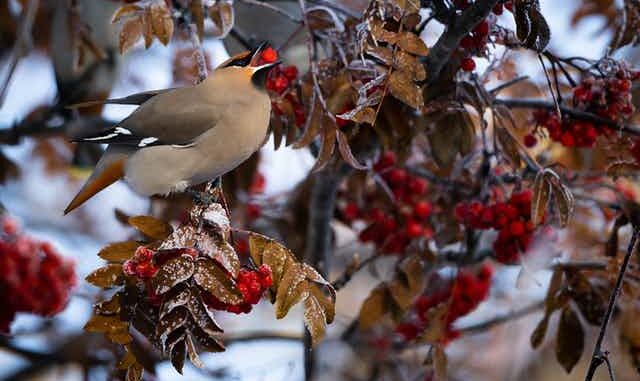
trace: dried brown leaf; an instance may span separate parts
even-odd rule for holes
[[[417,109],[423,106],[424,101],[422,91],[405,72],[396,70],[390,76],[388,82],[389,90],[394,97],[406,104]]]
[[[121,264],[109,264],[105,266],[100,268],[99,268],[91,273],[85,278],[87,282],[95,286],[103,288],[109,288],[117,286],[123,284],[125,277],[123,273]]]
[[[98,256],[103,259],[110,262],[117,262],[121,263],[132,258],[136,250],[140,245],[137,241],[126,241],[125,242],[111,243],[99,251]]]
[[[134,216],[129,218],[128,223],[142,233],[144,235],[150,238],[157,240],[164,240],[171,234],[173,230],[171,226],[165,222],[154,217],[148,216]]]
[[[532,223],[536,226],[540,224],[545,214],[551,190],[551,186],[547,181],[543,171],[540,171],[536,176],[533,187],[533,193],[531,207],[531,217]]]
[[[128,20],[124,23],[120,31],[119,38],[119,48],[120,54],[123,54],[133,47],[142,35],[143,29],[142,23],[140,18],[136,18]]]
[[[424,56],[428,55],[429,50],[423,40],[418,36],[412,32],[406,31],[401,33],[398,37],[397,42],[397,46],[404,51],[419,56]]]
[[[558,361],[569,374],[571,371],[578,362],[584,350],[584,331],[581,323],[577,315],[570,306],[565,306],[562,312],[558,328],[558,334],[556,344],[556,357]]]
[[[174,29],[174,23],[170,11],[167,7],[165,2],[158,3],[156,2],[150,6],[152,21],[153,32],[163,45],[167,45],[170,41],[173,35]]]
[[[358,322],[359,322],[360,329],[365,330],[369,329],[382,319],[383,316],[387,314],[390,310],[391,297],[385,284],[383,283],[372,290],[368,297],[364,301],[359,312]]]

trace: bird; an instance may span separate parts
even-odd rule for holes
[[[268,43],[264,41],[254,49],[232,57],[219,66],[205,79],[197,85],[136,93],[126,97],[78,104],[70,107],[77,108],[93,106],[97,103],[140,105],[128,117],[101,133],[71,139],[75,142],[88,142],[108,145],[89,178],[64,210],[65,215],[77,208],[96,194],[121,178],[132,187],[134,191],[143,196],[164,195],[183,192],[189,187],[214,180],[238,166],[260,148],[266,139],[271,111],[271,101],[265,87],[268,71],[280,63]]]

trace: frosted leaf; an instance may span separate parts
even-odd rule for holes
[[[187,321],[188,317],[188,311],[184,308],[177,308],[160,320],[156,328],[156,333],[160,341],[163,345],[163,348],[166,348],[165,343],[170,333],[184,326]]]
[[[171,362],[174,367],[178,373],[182,374],[182,370],[184,365],[186,354],[186,344],[184,339],[177,342],[170,350],[170,354]]]
[[[109,316],[93,315],[87,323],[85,324],[84,329],[88,332],[94,332],[103,333],[123,331],[128,329],[128,324],[120,320],[118,316]]]
[[[165,297],[160,309],[159,315],[160,319],[161,319],[177,307],[186,305],[191,298],[191,291],[184,285],[179,285],[173,289],[169,291]]]
[[[194,276],[194,280],[198,285],[224,303],[231,304],[239,304],[242,300],[241,294],[238,291],[227,273],[214,262],[214,260],[207,258],[199,258],[196,262]]]
[[[210,250],[210,256],[216,260],[228,271],[235,277],[238,273],[240,269],[241,265],[240,261],[235,250],[228,242],[224,241],[218,241],[214,247],[214,250]]]
[[[204,366],[198,355],[196,346],[191,336],[192,335],[187,334],[185,337],[185,341],[186,345],[187,353],[192,364],[197,367],[202,369]]]
[[[210,335],[214,335],[218,333],[223,331],[218,325],[205,306],[202,300],[199,296],[193,296],[189,301],[187,306],[191,314],[194,321],[206,334]]]
[[[224,344],[215,337],[210,336],[205,333],[200,328],[196,328],[190,330],[190,331],[196,340],[206,351],[211,352],[221,352],[225,350]]]
[[[229,236],[230,228],[230,221],[225,210],[221,204],[215,203],[209,205],[206,210],[202,213],[202,217],[203,221],[207,223],[214,231],[217,234],[225,240]]]
[[[326,320],[323,308],[317,299],[309,295],[304,302],[304,312],[303,316],[305,325],[311,334],[312,342],[315,345],[321,340],[325,333],[325,320]]]
[[[194,264],[192,258],[188,256],[183,256],[172,259],[163,265],[152,279],[152,283],[156,294],[164,294],[176,285],[188,279],[193,275],[194,269]]]
[[[118,264],[109,264],[96,270],[91,273],[86,277],[86,281],[91,284],[98,287],[105,288],[109,288],[123,284],[125,278],[122,269],[122,265]]]
[[[276,317],[279,319],[285,317],[291,307],[306,297],[308,290],[308,282],[306,282],[306,276],[301,265],[294,262],[287,269],[278,287],[276,298]]]

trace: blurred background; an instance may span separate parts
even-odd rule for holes
[[[0,111],[1,172],[0,202],[25,233],[52,244],[59,253],[73,259],[80,280],[101,263],[96,254],[106,243],[128,239],[133,233],[117,216],[145,214],[157,209],[153,202],[135,195],[124,183],[117,183],[82,207],[78,212],[62,217],[62,210],[82,183],[97,155],[95,147],[78,150],[60,136],[32,135],[14,136],[12,127],[36,119],[52,105],[71,103],[103,96],[118,97],[141,91],[170,87],[188,82],[191,58],[188,45],[178,42],[163,46],[158,43],[146,50],[140,45],[121,57],[117,52],[117,29],[109,21],[119,3],[103,0],[78,0],[83,17],[87,18],[96,41],[110,57],[97,64],[88,53],[81,71],[68,70],[72,65],[67,53],[71,47],[62,14],[52,0],[36,17],[34,46],[18,63],[8,85]],[[276,322],[271,304],[263,302],[249,315],[218,316],[229,338],[227,352],[202,355],[206,367],[203,371],[189,366],[181,378],[166,362],[159,367],[156,380],[303,380],[303,347],[300,341],[303,331],[300,308],[282,320]],[[588,358],[585,354],[575,371],[569,377],[554,360],[553,343],[544,343],[542,350],[531,350],[529,335],[542,313],[533,309],[519,318],[509,320],[482,331],[471,330],[447,347],[450,380],[582,380]],[[357,349],[337,340],[357,314],[357,308],[377,281],[377,277],[363,270],[338,294],[336,322],[330,326],[328,337],[316,350],[319,360],[320,378],[324,380],[361,379],[366,373]],[[37,352],[63,348],[73,350],[73,346],[59,346],[66,340],[81,340],[91,348],[91,339],[80,338],[83,324],[90,315],[93,297],[99,291],[81,280],[66,310],[50,320],[20,314],[13,324],[14,345]],[[561,51],[564,56],[575,55],[596,58],[603,56],[611,35],[603,31],[604,17],[589,17],[572,26],[572,18],[581,2],[572,0],[542,0],[542,9],[552,30],[551,50]],[[212,68],[243,49],[240,39],[270,40],[278,47],[296,26],[260,8],[235,1],[236,32],[223,39],[206,38],[203,44]],[[455,324],[462,329],[540,302],[544,297],[549,276],[545,271],[532,273],[528,282],[515,288],[520,270],[512,267],[498,269],[489,299],[476,310]],[[266,182],[261,197],[268,200],[291,190],[306,176],[315,161],[307,149],[295,150],[284,147],[274,151],[271,141],[261,151],[256,166]],[[0,381],[55,380],[81,380],[84,376],[82,364],[71,362],[66,364],[44,363],[31,370],[21,354],[0,349]],[[364,255],[371,249],[359,245],[353,231],[337,225],[337,258],[349,258],[355,251]],[[133,107],[109,105],[84,118],[95,122],[92,126],[70,126],[74,128],[97,128],[125,117]],[[301,40],[289,43],[283,59],[304,71],[306,66],[306,49]],[[540,78],[539,64],[535,57],[521,54],[514,57],[515,72]],[[4,25],[0,33],[1,79],[8,75],[12,39]],[[613,351],[619,380],[638,380],[629,361],[619,351]],[[24,1],[2,0],[1,23],[6,23],[19,13]],[[442,29],[429,27],[422,34],[430,46]],[[101,380],[107,376],[107,370],[92,369],[91,379]],[[275,1],[274,5],[296,12],[298,4]],[[82,75],[90,89],[76,90],[75,81]],[[621,52],[632,64],[636,63],[637,52],[629,50]],[[594,332],[589,332],[586,348],[591,348]],[[611,337],[609,348],[616,348],[616,337]],[[499,21],[511,26],[511,17]],[[235,205],[247,204],[240,197]],[[379,263],[378,269],[383,272],[385,263]],[[48,121],[54,129],[58,120]]]

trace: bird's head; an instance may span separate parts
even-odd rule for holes
[[[230,58],[219,66],[222,68],[233,68],[241,70],[247,75],[255,86],[261,89],[265,88],[266,79],[270,69],[282,62],[278,60],[277,52],[270,46],[268,42],[263,42],[250,51],[246,51]]]

